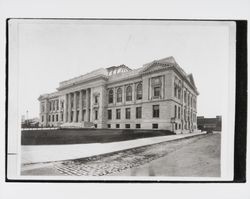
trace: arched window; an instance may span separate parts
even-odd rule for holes
[[[126,89],[126,101],[132,101],[132,87],[130,86],[129,85]]]
[[[109,103],[113,103],[113,91],[112,88],[109,92]]]
[[[117,102],[122,102],[122,90],[123,89],[119,88],[117,90]]]
[[[137,86],[137,100],[143,99],[142,98],[142,85],[140,82]]]

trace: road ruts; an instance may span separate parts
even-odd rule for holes
[[[153,160],[157,159],[166,155],[181,148],[182,146],[190,144],[209,135],[198,135],[200,136],[191,137],[183,139],[165,142],[160,143],[126,150],[87,158],[80,159],[55,162],[53,165],[55,169],[63,175],[78,176],[101,176],[111,174],[118,173],[129,168],[137,167],[144,164],[148,163]]]

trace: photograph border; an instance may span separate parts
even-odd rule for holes
[[[123,18],[6,18],[6,70],[5,89],[6,93],[5,104],[5,169],[5,182],[35,182],[42,183],[40,182],[51,183],[118,183],[233,183],[242,183],[246,182],[246,150],[247,128],[247,20],[239,20],[225,19],[221,20],[207,19],[157,19]],[[236,22],[236,78],[235,87],[236,91],[235,102],[235,125],[234,134],[235,138],[234,143],[234,177],[232,181],[179,181],[156,180],[41,180],[29,179],[31,180],[13,179],[8,179],[7,175],[8,161],[8,151],[8,108],[9,104],[8,102],[9,74],[9,65],[8,60],[9,56],[8,51],[9,47],[8,43],[9,41],[8,35],[9,31],[8,26],[8,22],[10,19],[14,19],[57,20],[105,20],[112,21],[110,20],[152,21],[221,21]]]

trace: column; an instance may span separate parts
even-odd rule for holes
[[[67,100],[68,102],[68,97],[66,93],[64,104],[64,116],[63,119],[65,124],[67,121],[67,107],[68,103]]]
[[[82,114],[83,110],[82,97],[82,90],[80,90],[79,101],[79,119],[78,117],[79,121],[77,122],[82,122]]]
[[[69,92],[68,97],[68,122],[71,122],[71,95]]]
[[[74,99],[73,104],[73,122],[76,122],[77,116],[76,117],[77,113],[77,103],[76,94],[78,93],[74,92],[74,94],[73,101]]]
[[[90,122],[88,121],[90,121],[90,116],[89,118],[90,115],[89,110],[90,106],[89,99],[90,92],[89,94],[89,89],[87,89],[86,92],[86,121]]]

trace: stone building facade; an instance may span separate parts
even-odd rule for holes
[[[169,57],[162,59],[153,61],[133,70],[124,65],[110,67],[106,69],[102,68],[72,79],[66,81],[60,82],[56,92],[39,96],[40,106],[40,126],[83,127],[110,128],[167,129],[179,133],[183,133],[193,131],[197,129],[197,98],[198,92],[192,74],[186,74],[182,68],[177,63],[173,57]]]

